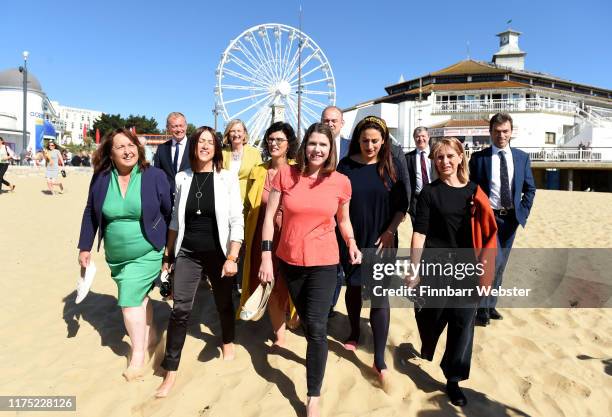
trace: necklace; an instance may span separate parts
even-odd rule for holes
[[[195,196],[197,200],[197,209],[196,213],[197,215],[201,215],[200,204],[200,199],[202,198],[203,194],[201,191],[202,188],[210,177],[211,173],[209,172],[201,186],[199,185],[197,177],[198,177],[194,172],[194,176],[196,183],[197,187],[197,191],[195,194]]]

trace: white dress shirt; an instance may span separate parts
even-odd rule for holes
[[[435,179],[432,172],[432,162],[430,158],[429,160],[430,148],[428,147],[423,150],[416,148],[416,163],[415,167],[416,179],[416,183],[415,194],[419,195],[423,187],[423,180],[421,170],[421,153],[425,152],[424,156],[428,177],[430,183]]]
[[[337,155],[336,162],[338,164],[340,160],[340,151],[341,135],[339,135],[334,138],[335,143],[336,157]]]
[[[504,151],[504,154],[507,165],[510,191],[513,197],[514,167],[512,153],[509,145],[502,149],[499,148],[492,144],[491,147],[492,151],[491,170],[491,179],[489,201],[492,209],[497,210],[502,208],[501,203],[500,157],[498,151]],[[507,209],[514,207],[503,207]]]
[[[175,138],[172,138],[171,158],[171,162],[175,161],[174,160],[175,153],[176,149],[176,144],[178,143],[179,145],[179,153],[177,165],[177,171],[180,170],[181,163],[184,153],[186,149],[187,139],[185,136],[181,141],[177,142]]]

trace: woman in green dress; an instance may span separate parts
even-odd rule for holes
[[[84,212],[79,243],[79,263],[83,268],[88,266],[95,235],[98,231],[98,250],[101,239],[105,240],[105,258],[118,289],[118,304],[122,309],[125,325],[132,344],[129,366],[123,374],[128,381],[144,375],[145,369],[145,350],[154,346],[156,341],[153,323],[153,310],[147,294],[153,288],[153,282],[159,273],[166,239],[167,226],[171,212],[170,187],[164,172],[151,166],[146,162],[144,150],[136,136],[126,129],[117,129],[107,136],[94,155],[94,175],[90,185],[88,201]]]

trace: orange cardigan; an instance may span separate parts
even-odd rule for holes
[[[484,266],[485,273],[480,279],[479,286],[491,287],[495,274],[495,257],[497,253],[497,226],[492,208],[490,206],[488,198],[479,185],[471,201],[471,222],[473,246],[476,257]]]

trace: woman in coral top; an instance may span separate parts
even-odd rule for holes
[[[283,220],[281,232],[275,255],[280,259],[280,269],[298,313],[307,339],[306,365],[307,371],[307,416],[319,416],[320,391],[325,370],[328,350],[327,329],[328,314],[336,284],[337,265],[339,261],[339,252],[335,231],[337,217],[339,230],[347,246],[350,263],[357,264],[361,262],[361,253],[357,247],[349,215],[349,202],[351,195],[351,186],[347,177],[335,171],[336,163],[335,145],[330,128],[322,123],[315,123],[309,127],[298,151],[296,165],[286,165],[281,168],[273,180],[262,231],[262,259],[259,275],[261,282],[273,281],[272,242],[274,231],[274,217],[281,200],[283,205]]]

